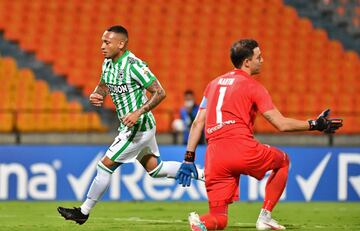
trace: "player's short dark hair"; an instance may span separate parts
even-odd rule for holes
[[[194,91],[193,91],[189,89],[185,91],[184,94],[185,95],[194,95]]]
[[[253,50],[254,48],[258,47],[258,42],[253,39],[243,39],[238,41],[233,44],[230,50],[230,54],[231,60],[235,68],[240,68],[242,65],[245,59],[250,58],[252,57],[254,53]]]
[[[112,26],[107,29],[107,31],[112,32],[119,33],[125,35],[126,38],[128,38],[128,32],[125,27],[118,25],[114,25],[116,26]]]

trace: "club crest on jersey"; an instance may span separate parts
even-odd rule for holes
[[[122,69],[119,70],[118,78],[121,80],[123,79],[124,75],[124,70]]]
[[[111,84],[107,84],[108,90],[109,88],[110,93],[120,94],[129,92],[128,88],[126,84],[117,85]]]
[[[131,64],[135,64],[136,63],[136,59],[132,58],[133,57],[128,57],[128,63]]]

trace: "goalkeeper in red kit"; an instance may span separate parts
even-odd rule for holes
[[[207,85],[199,111],[191,128],[184,161],[179,170],[176,177],[179,183],[189,187],[192,173],[196,171],[195,164],[195,150],[204,128],[208,144],[205,159],[205,182],[209,204],[209,213],[200,216],[194,212],[190,213],[189,220],[191,230],[222,230],[227,226],[228,214],[228,205],[239,198],[239,179],[241,174],[249,175],[261,181],[267,171],[272,170],[267,182],[265,190],[265,198],[256,225],[257,230],[281,230],[286,228],[272,218],[271,213],[278,201],[286,185],[289,166],[289,158],[287,154],[277,148],[259,143],[254,137],[253,133],[254,121],[258,111],[275,127],[281,131],[297,131],[316,130],[328,133],[334,133],[336,129],[342,126],[342,119],[328,119],[330,109],[326,110],[319,115],[317,119],[305,121],[284,117],[273,104],[268,92],[253,76],[259,73],[263,60],[257,41],[250,39],[245,39],[234,43],[230,52],[231,60],[235,69],[213,80]]]

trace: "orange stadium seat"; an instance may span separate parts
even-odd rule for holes
[[[57,110],[61,112],[61,110],[65,110],[67,108],[67,104],[66,97],[62,91],[56,91],[52,92],[50,97],[52,98],[50,100],[51,108]]]
[[[35,120],[34,113],[22,112],[18,112],[17,115],[16,120],[17,118],[16,124],[17,130],[21,132],[26,132],[37,131],[38,123],[39,122]]]
[[[273,125],[269,123],[266,119],[261,116],[257,116],[255,126],[255,131],[261,131],[263,133],[272,133],[277,131],[277,129],[273,127]]]
[[[161,113],[160,111],[156,110],[155,112],[154,110],[154,115],[156,122],[156,128],[158,132],[165,132],[170,130],[171,120],[172,122],[171,114],[167,113]]]
[[[3,78],[8,80],[12,80],[12,78],[17,72],[17,67],[16,62],[13,58],[9,57],[3,57],[1,63],[1,67],[0,78]]]
[[[9,132],[13,130],[14,126],[14,115],[11,113],[5,113],[1,112],[0,115],[0,132]]]
[[[75,101],[72,101],[68,103],[67,106],[68,108],[67,109],[72,112],[81,112],[83,110],[82,106],[79,102]]]
[[[107,127],[103,125],[98,114],[94,112],[89,112],[88,115],[88,126],[91,130],[98,131],[106,131],[107,129]]]

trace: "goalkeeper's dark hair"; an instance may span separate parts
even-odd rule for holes
[[[114,25],[116,26],[112,26],[107,29],[107,31],[112,32],[113,32],[125,35],[126,38],[128,38],[128,32],[125,27],[118,25]]]
[[[242,65],[245,59],[250,58],[252,58],[253,54],[254,54],[253,49],[257,47],[258,47],[258,42],[253,39],[243,39],[238,41],[233,44],[230,50],[230,54],[231,60],[235,68],[240,68]]]

